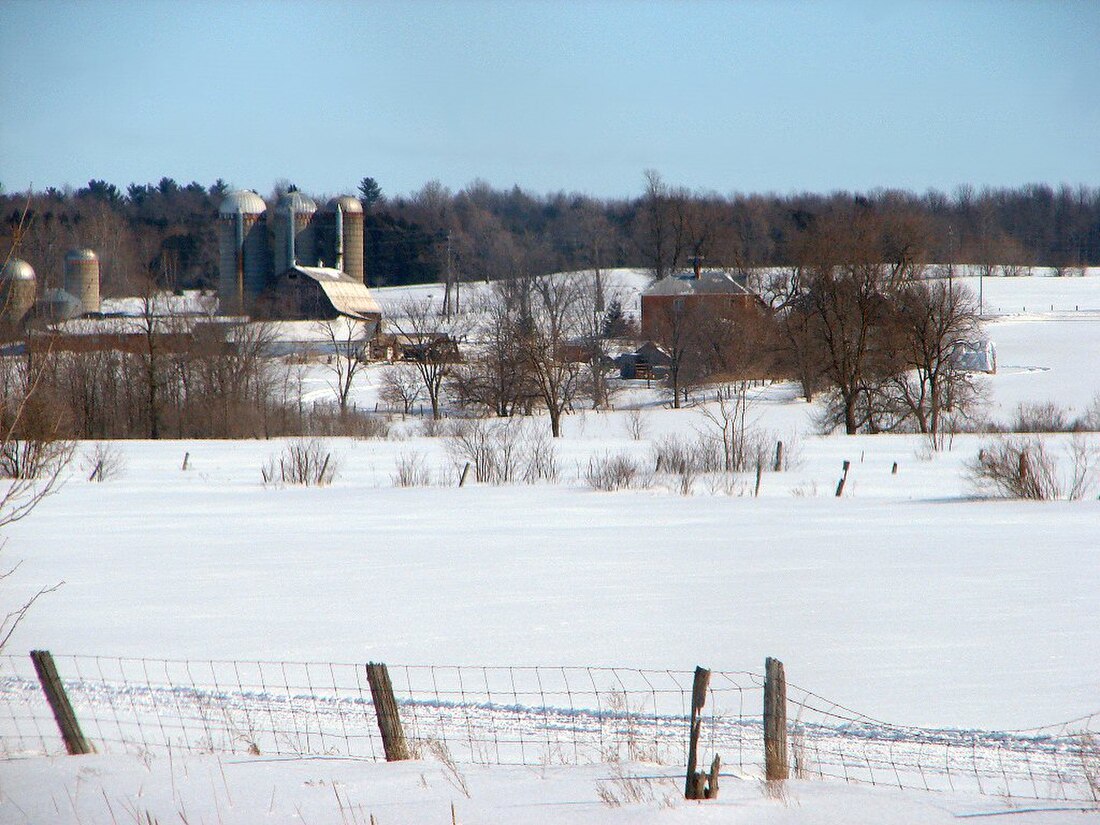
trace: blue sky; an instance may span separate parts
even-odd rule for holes
[[[218,178],[266,193],[277,179],[289,179],[311,193],[351,192],[364,175],[374,176],[387,193],[406,193],[435,178],[455,190],[478,178],[500,187],[516,184],[537,192],[579,191],[601,196],[630,196],[641,192],[643,169],[656,168],[669,182],[720,193],[952,188],[962,182],[998,186],[1037,182],[1100,185],[1100,2],[494,2],[221,2],[0,1],[0,180],[7,192],[104,178],[121,186],[168,177],[207,184]]]

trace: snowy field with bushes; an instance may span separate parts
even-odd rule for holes
[[[1009,731],[1063,722],[1100,711],[1100,458],[1100,276],[1079,278],[982,278],[987,334],[998,347],[999,373],[982,379],[994,428],[1011,429],[1022,409],[1057,419],[1067,432],[1024,436],[1044,445],[1055,501],[1015,501],[975,477],[976,457],[999,443],[989,432],[948,435],[936,450],[921,435],[819,435],[816,409],[789,383],[751,388],[747,419],[754,458],[744,471],[726,472],[714,450],[721,388],[700,389],[687,409],[669,409],[667,390],[632,381],[617,387],[612,410],[569,414],[562,439],[551,440],[545,417],[477,422],[390,414],[372,438],[322,439],[310,445],[323,485],[285,482],[280,466],[294,440],[109,442],[110,473],[91,481],[96,443],[79,443],[64,485],[27,519],[9,527],[5,556],[23,564],[4,584],[5,603],[17,604],[43,586],[65,582],[34,605],[4,651],[166,659],[262,659],[403,665],[574,666],[761,671],[766,655],[781,658],[793,682],[865,715],[897,725]],[[717,803],[685,803],[677,766],[642,763],[517,768],[476,766],[431,759],[398,765],[241,755],[168,757],[138,751],[67,759],[12,755],[0,764],[0,822],[153,822],[451,822],[493,822],[945,822],[967,814],[1011,813],[1013,822],[1083,822],[1096,817],[1072,804],[1010,802],[968,794],[925,794],[801,779],[770,793],[755,778],[730,776]],[[387,364],[361,372],[352,395],[358,409],[374,411]],[[328,372],[317,365],[302,384],[310,402],[330,397]],[[780,468],[773,467],[777,441],[785,445]],[[404,289],[381,295],[395,307]],[[848,461],[842,497],[834,493]]]

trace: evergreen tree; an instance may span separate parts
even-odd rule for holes
[[[616,338],[624,336],[629,332],[629,325],[621,307],[621,303],[617,300],[613,300],[609,305],[604,317],[602,327],[602,333],[605,338]]]

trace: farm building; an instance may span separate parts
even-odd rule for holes
[[[747,310],[762,306],[760,298],[748,289],[745,276],[732,274],[724,269],[696,269],[674,273],[656,282],[641,294],[642,337],[658,337],[671,318],[703,313],[714,316],[727,314],[732,311]]]

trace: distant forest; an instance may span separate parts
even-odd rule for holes
[[[703,266],[740,269],[796,263],[801,238],[815,222],[857,207],[903,216],[921,239],[920,259],[930,263],[966,263],[1022,274],[1028,266],[1052,266],[1069,275],[1088,265],[1100,265],[1100,188],[1032,184],[1007,190],[961,186],[951,193],[878,190],[867,193],[718,195],[669,185],[655,172],[647,170],[636,198],[604,199],[562,192],[539,195],[518,188],[498,189],[478,180],[456,193],[433,180],[413,194],[388,196],[374,178],[364,178],[357,189],[365,210],[366,266],[370,285],[383,286],[446,280],[493,279],[558,271],[629,266],[647,268],[658,276],[701,260]],[[220,180],[209,186],[164,178],[154,184],[130,184],[124,190],[98,179],[79,189],[0,194],[0,254],[7,254],[26,208],[18,255],[34,265],[42,289],[61,285],[64,254],[74,246],[90,246],[100,255],[105,293],[124,293],[136,280],[151,277],[167,289],[214,288],[217,282],[217,210],[227,185]],[[269,206],[293,185],[283,181],[267,197]],[[314,197],[322,206],[328,195]]]

